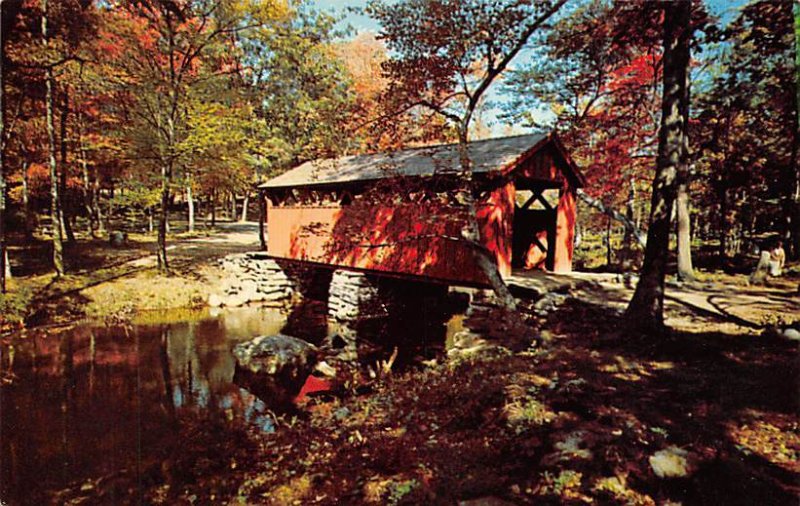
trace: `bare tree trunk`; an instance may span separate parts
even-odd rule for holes
[[[3,17],[2,16],[2,6],[0,3],[0,293],[6,293],[7,269],[8,264],[5,226],[6,194],[5,165],[5,150],[6,144],[5,140],[6,136],[5,127],[5,91],[4,93],[5,76],[3,71],[4,45],[5,34],[2,28]]]
[[[160,211],[158,228],[157,251],[158,269],[162,272],[169,273],[169,267],[166,250],[166,239],[169,209],[170,195],[170,189],[172,169],[168,164],[163,164],[161,172],[161,179],[162,179]]]
[[[68,205],[69,201],[69,197],[67,192],[68,166],[67,125],[69,111],[69,94],[65,89],[63,100],[61,104],[60,125],[60,134],[59,138],[60,144],[61,164],[59,202],[59,210],[63,228],[68,242],[75,242],[75,238],[70,219],[72,214],[71,206]]]
[[[194,201],[193,197],[191,180],[189,180],[186,186],[186,196],[188,208],[188,232],[194,232],[195,228],[195,216]]]
[[[606,247],[606,267],[610,268],[612,264],[612,248],[611,241],[612,223],[611,218],[607,216],[607,222],[605,239]]]
[[[689,120],[689,96],[690,90],[689,71],[685,75],[685,86],[686,90],[681,97],[681,113],[683,117],[684,127],[682,135],[682,159],[678,167],[677,176],[678,182],[676,198],[676,231],[677,253],[677,278],[681,281],[691,281],[695,279],[691,253],[691,229],[689,204],[690,200],[688,190],[690,175],[688,162],[689,156],[688,124]]]
[[[24,158],[22,162],[22,189],[23,207],[25,227],[25,236],[27,240],[33,239],[34,220],[30,194],[30,186],[29,163],[27,159],[27,155],[23,155]]]
[[[621,265],[624,270],[628,271],[633,268],[634,260],[634,234],[631,228],[625,226],[624,230]],[[636,194],[635,180],[632,176],[629,180],[629,189],[625,212],[625,216],[629,223],[635,224],[636,214],[635,204]]]
[[[98,229],[97,216],[95,212],[93,200],[94,196],[88,164],[88,157],[84,137],[84,119],[83,115],[79,115],[78,120],[78,148],[81,156],[83,204],[88,217],[89,225],[88,230],[91,238],[96,238]]]
[[[231,222],[235,222],[237,218],[237,213],[236,196],[235,192],[231,192],[230,197],[230,204],[231,204],[229,217]]]
[[[54,78],[52,66],[48,65],[46,69],[46,117],[51,190],[51,207],[50,211],[53,247],[53,262],[57,278],[65,274],[63,256],[63,240],[59,209],[59,183],[57,170],[54,116]],[[48,46],[48,0],[42,0],[42,34],[45,46]]]
[[[678,185],[676,200],[676,206],[677,210],[676,214],[677,254],[677,278],[682,281],[690,281],[695,279],[692,260],[691,251],[690,217],[689,210],[689,197],[686,183],[682,183]]]
[[[108,208],[106,214],[107,229],[110,231],[113,230],[113,221],[115,197],[115,188],[113,180],[111,186],[109,190]]]
[[[663,304],[672,210],[677,190],[677,176],[686,154],[683,145],[686,126],[681,108],[686,92],[686,75],[689,63],[691,30],[689,25],[691,5],[689,0],[680,0],[665,5],[664,28],[663,84],[662,110],[657,165],[651,203],[650,224],[641,275],[633,297],[627,309],[626,316],[629,325],[636,328],[658,330],[663,328]]]
[[[727,190],[725,186],[724,175],[720,176],[718,193],[719,207],[719,214],[718,218],[717,231],[719,239],[718,250],[718,259],[720,266],[724,266],[727,261],[727,225],[728,201]]]
[[[250,196],[249,191],[246,191],[245,194],[241,213],[240,222],[246,222],[247,220],[248,209],[249,203],[249,198]]]
[[[259,190],[258,196],[259,216],[259,239],[262,252],[267,250],[267,244],[265,234],[265,228],[267,208],[265,196],[263,191]]]
[[[95,169],[94,174],[92,190],[93,194],[92,198],[98,231],[98,233],[102,235],[105,231],[105,227],[102,213],[102,208],[100,200],[100,188],[98,171]]]
[[[471,245],[477,265],[486,276],[489,283],[502,305],[508,310],[515,311],[517,307],[516,301],[503,280],[501,276],[495,259],[489,250],[483,244],[479,225],[477,219],[477,208],[473,194],[472,187],[473,183],[471,161],[469,157],[468,142],[468,127],[469,123],[468,118],[459,129],[459,147],[460,163],[463,174],[463,183],[464,187],[460,189],[461,196],[466,205],[466,221],[461,232],[462,237]]]
[[[634,222],[618,211],[606,205],[598,199],[591,197],[582,190],[578,189],[576,193],[579,198],[585,203],[591,207],[607,215],[622,224],[629,233],[631,233],[641,247],[644,248],[646,244],[646,236]]]
[[[148,215],[148,233],[153,233],[154,229],[154,211],[152,207],[148,207],[147,209]]]
[[[216,226],[216,203],[217,205],[216,198],[216,189],[212,189],[210,200],[211,216],[211,226],[214,227]]]

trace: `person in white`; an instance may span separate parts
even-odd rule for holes
[[[782,241],[778,240],[776,243],[774,248],[770,251],[769,266],[769,275],[775,277],[781,276],[785,261],[785,252],[783,248]]]

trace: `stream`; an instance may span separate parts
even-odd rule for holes
[[[231,351],[235,344],[260,335],[282,332],[317,343],[327,331],[325,319],[307,317],[297,321],[276,310],[253,307],[225,310],[217,313],[178,311],[147,314],[128,326],[105,326],[86,322],[62,331],[45,330],[31,331],[0,347],[0,367],[12,381],[0,386],[0,504],[30,504],[44,491],[60,490],[93,478],[110,475],[121,470],[137,472],[142,462],[154,459],[178,431],[180,418],[199,413],[217,412],[230,422],[243,422],[266,433],[276,430],[272,413],[265,403],[233,382],[235,360]],[[387,333],[419,341],[430,325],[410,329],[407,317],[392,325]],[[455,330],[440,320],[434,324],[436,347],[414,349],[416,355],[440,353],[444,337]]]

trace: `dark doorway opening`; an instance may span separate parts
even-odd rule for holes
[[[555,263],[555,254],[557,211],[560,194],[558,189],[542,185],[530,185],[526,188],[518,186],[515,205],[512,235],[512,268],[521,269],[534,269],[543,267],[548,270],[553,270]]]

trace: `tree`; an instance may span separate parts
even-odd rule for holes
[[[757,241],[760,233],[770,231],[782,234],[790,254],[798,235],[796,218],[798,187],[796,154],[798,141],[797,128],[797,79],[793,60],[796,53],[791,2],[772,2],[756,1],[747,5],[723,32],[725,41],[716,52],[713,64],[709,66],[709,78],[694,94],[693,106],[698,113],[692,129],[693,161],[704,183],[702,199],[709,204],[700,212],[707,228],[713,228],[719,240],[719,256],[722,264],[742,253],[748,241]]]
[[[565,0],[541,2],[516,2],[511,5],[491,1],[411,0],[389,4],[374,0],[367,5],[366,12],[382,24],[381,38],[385,41],[393,57],[384,66],[391,84],[385,98],[398,112],[420,107],[431,110],[453,125],[457,132],[459,147],[459,168],[451,171],[460,183],[455,198],[466,210],[466,219],[461,232],[462,239],[472,246],[477,264],[485,274],[498,298],[507,309],[516,309],[516,302],[500,276],[492,255],[482,244],[472,187],[473,174],[468,148],[470,129],[475,114],[490,87],[537,32],[565,4]]]
[[[428,110],[411,110],[404,114],[398,114],[394,108],[395,104],[383,100],[391,83],[382,69],[389,57],[386,46],[373,32],[362,32],[351,40],[337,44],[335,50],[338,58],[342,61],[347,72],[347,77],[354,95],[352,112],[346,126],[346,130],[355,141],[352,149],[356,152],[371,152],[396,150],[408,145],[421,145],[447,142],[456,140],[453,127],[440,115]],[[385,121],[388,116],[392,121]]]
[[[120,61],[129,78],[128,90],[137,99],[130,111],[134,120],[130,133],[139,152],[140,159],[157,168],[160,175],[161,201],[158,228],[158,268],[165,273],[169,271],[166,246],[167,223],[174,175],[190,153],[183,152],[180,148],[189,131],[187,108],[192,91],[209,80],[230,74],[232,70],[225,65],[226,53],[234,49],[233,38],[236,34],[285,15],[281,2],[257,2],[226,0],[130,0],[123,3],[125,28],[120,34],[125,51]]]
[[[631,261],[634,242],[643,248],[646,239],[638,224],[638,216],[644,213],[644,204],[636,200],[639,188],[643,186],[655,154],[655,141],[658,122],[658,81],[660,77],[661,59],[651,14],[640,5],[596,0],[582,5],[558,20],[530,60],[511,72],[505,88],[512,99],[504,106],[506,122],[533,128],[556,129],[586,176],[588,183],[577,195],[589,207],[622,224],[625,229],[625,260]],[[630,19],[638,20],[633,27]]]
[[[5,45],[5,28],[3,24],[5,17],[3,14],[3,4],[0,2],[0,293],[6,293],[6,266],[7,258],[5,226],[6,192],[5,159],[5,83],[4,75]]]
[[[46,110],[46,124],[48,139],[48,158],[50,171],[51,199],[50,203],[51,207],[50,211],[53,247],[53,263],[57,278],[65,274],[63,254],[63,241],[61,221],[59,191],[59,182],[56,158],[56,144],[54,118],[54,92],[55,85],[54,72],[54,63],[48,62],[45,70],[46,76],[45,80],[46,90],[45,106]],[[41,29],[45,51],[49,45],[48,24],[48,0],[42,0],[42,14]]]
[[[354,97],[345,67],[338,57],[334,40],[341,34],[335,30],[336,17],[309,9],[309,2],[298,2],[283,18],[268,26],[242,33],[238,39],[243,49],[243,77],[248,89],[256,120],[251,127],[252,136],[259,141],[251,145],[249,155],[258,167],[262,176],[285,170],[307,160],[342,155],[357,145],[348,124],[354,112]]]
[[[685,146],[687,124],[684,112],[688,99],[687,77],[689,65],[691,32],[690,22],[691,14],[691,2],[687,0],[678,0],[664,5],[663,38],[663,93],[656,172],[653,184],[647,243],[640,278],[626,312],[626,318],[632,326],[644,329],[656,330],[663,327],[663,312],[664,286],[668,256],[669,236],[672,210],[677,192],[679,173],[685,169],[687,152]]]

